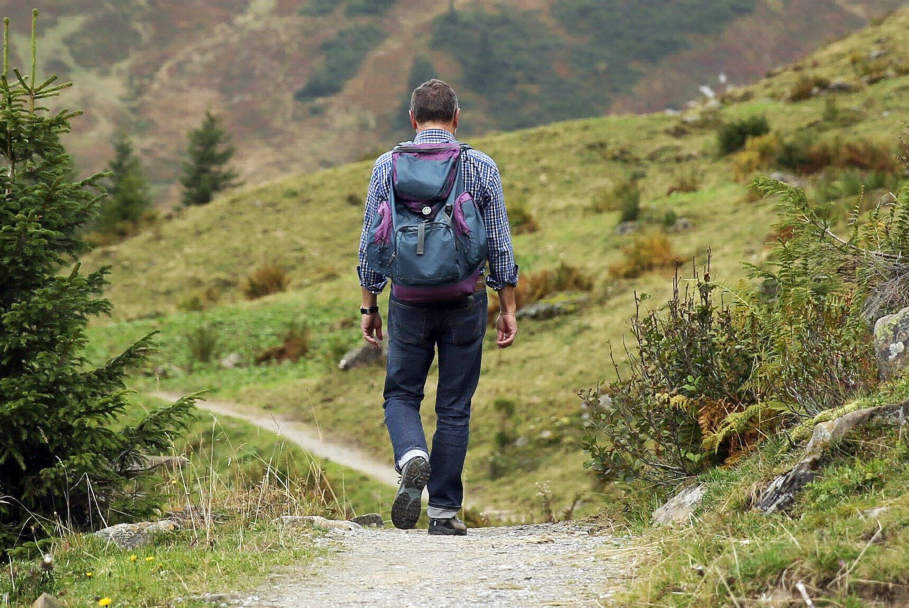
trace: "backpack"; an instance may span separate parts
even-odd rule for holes
[[[454,143],[400,144],[392,150],[391,184],[388,200],[380,202],[367,235],[366,257],[370,267],[393,281],[392,292],[395,297],[407,301],[434,301],[451,299],[471,294],[488,256],[487,234],[480,212],[471,194],[466,191],[462,171],[462,157],[469,148],[466,144]]]

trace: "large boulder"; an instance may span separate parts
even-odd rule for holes
[[[874,344],[881,378],[886,380],[898,376],[909,364],[909,306],[896,313],[882,317],[874,324]]]

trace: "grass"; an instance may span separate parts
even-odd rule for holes
[[[474,400],[470,447],[465,474],[467,505],[517,520],[541,517],[536,484],[549,482],[556,511],[582,493],[579,515],[595,512],[622,491],[600,485],[583,468],[581,412],[574,390],[611,379],[610,342],[620,366],[635,292],[651,294],[650,302],[663,302],[671,287],[672,267],[653,269],[631,278],[609,277],[608,267],[621,264],[638,234],[616,235],[620,211],[604,204],[596,214],[590,211],[592,197],[635,175],[640,192],[640,223],[645,234],[662,223],[669,213],[688,219],[692,228],[664,235],[673,254],[701,265],[708,245],[713,249],[712,280],[733,284],[745,277],[741,262],[762,263],[775,219],[774,201],[754,200],[747,189],[750,173],[737,180],[731,158],[717,157],[715,128],[684,124],[679,117],[656,114],[645,116],[615,116],[567,122],[471,140],[470,144],[494,156],[501,170],[506,197],[531,213],[538,229],[514,235],[518,263],[525,277],[566,264],[592,281],[586,304],[573,314],[542,321],[522,321],[516,346],[506,351],[495,350],[493,337],[487,336],[482,379]],[[210,389],[216,396],[282,413],[320,427],[328,435],[361,447],[381,460],[391,456],[381,411],[382,371],[377,367],[341,372],[335,368],[343,351],[358,344],[356,248],[363,210],[346,202],[351,192],[366,193],[371,160],[313,173],[296,174],[259,186],[245,187],[225,194],[205,207],[186,209],[151,230],[115,246],[95,249],[85,260],[86,269],[112,264],[110,296],[115,318],[94,324],[90,337],[93,358],[103,359],[146,332],[158,329],[161,349],[147,375],[136,378],[135,387],[180,390]],[[747,100],[727,104],[716,112],[726,124],[764,115],[784,140],[817,127],[827,103],[817,96],[793,104],[787,97],[800,72],[789,69],[748,89]],[[836,96],[840,109],[863,108],[860,122],[824,124],[824,139],[890,141],[900,132],[909,104],[905,96],[909,78],[898,76]],[[850,72],[849,53],[884,35],[892,57],[901,57],[909,11],[900,11],[877,29],[841,40],[804,61],[818,63],[811,73],[832,80]],[[509,431],[535,450],[533,463],[493,480],[488,461],[497,451],[498,416],[493,404],[504,397],[517,405]],[[242,292],[244,280],[262,264],[261,251],[287,271],[287,290],[247,302]],[[310,349],[299,361],[257,366],[251,364],[262,351],[282,344],[290,323],[305,322]],[[216,350],[208,364],[193,360],[185,336],[207,323],[219,333]],[[218,289],[218,298],[201,311],[179,311],[181,299],[211,288]],[[431,369],[423,420],[432,426],[436,371]],[[245,364],[222,370],[217,361],[235,351]],[[681,175],[698,175],[692,190],[675,188]],[[811,187],[827,176],[806,177]],[[155,366],[171,373],[155,377]]]
[[[322,462],[276,436],[238,420],[215,418],[203,411],[186,435],[174,443],[173,454],[188,456],[188,463],[177,469],[160,469],[137,485],[137,492],[157,491],[165,497],[156,520],[169,516],[184,521],[182,530],[155,537],[150,545],[126,551],[95,537],[60,529],[57,535],[42,542],[40,548],[26,546],[13,552],[6,577],[0,579],[0,597],[9,593],[11,606],[28,606],[43,591],[59,597],[68,606],[86,606],[106,597],[112,600],[111,606],[203,606],[202,593],[239,592],[257,587],[278,567],[305,564],[321,552],[313,542],[318,531],[277,526],[272,521],[280,515],[321,515],[336,519],[378,510],[387,519],[394,490],[334,464]],[[135,411],[160,404],[152,398],[136,397]],[[53,569],[46,573],[41,566],[42,554],[53,555]]]

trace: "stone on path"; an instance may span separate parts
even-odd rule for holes
[[[352,521],[340,520],[332,520],[319,516],[281,516],[275,520],[275,523],[287,526],[300,526],[330,530],[337,530],[352,531],[362,529],[362,526]]]
[[[372,347],[371,345],[366,344],[348,351],[341,359],[339,363],[339,369],[345,371],[358,367],[384,363],[386,354],[385,349],[385,343],[387,343],[387,335],[381,349]]]
[[[351,522],[355,523],[361,526],[367,527],[371,526],[376,527],[381,527],[384,525],[384,521],[381,515],[377,513],[370,513],[351,518]]]

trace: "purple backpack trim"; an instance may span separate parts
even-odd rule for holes
[[[389,244],[392,227],[392,220],[390,207],[387,200],[381,202],[378,209],[378,214],[383,217],[374,237],[374,242],[378,243],[382,243],[386,245]]]
[[[463,209],[463,204],[467,201],[472,199],[471,193],[465,192],[459,196],[454,205],[453,216],[454,225],[459,232],[463,235],[469,235],[471,231],[466,222]]]
[[[482,271],[479,271],[460,282],[442,287],[413,287],[395,284],[393,283],[391,288],[393,296],[398,300],[409,303],[422,304],[456,299],[470,295],[474,293],[476,283]]]

